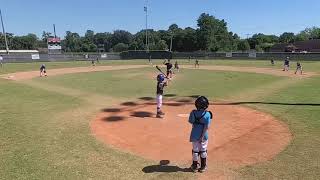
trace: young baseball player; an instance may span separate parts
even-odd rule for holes
[[[157,96],[156,94],[157,106],[157,113],[156,117],[161,119],[164,114],[161,110],[162,105],[162,101],[164,89],[165,86],[167,86],[167,81],[164,79],[166,79],[164,75],[163,74],[159,74],[157,77],[157,90],[156,92]]]
[[[287,57],[284,62],[284,67],[283,71],[289,71],[290,61],[289,62],[289,57]]]
[[[170,61],[170,59],[167,60],[166,58],[163,64],[166,65],[167,69],[167,77],[171,79],[172,77],[173,71],[172,70],[173,66]],[[166,62],[167,61],[169,62]]]
[[[177,61],[175,61],[174,69],[176,69],[179,73],[179,66]]]
[[[3,57],[4,56],[0,55],[0,63],[1,69],[3,66]]]
[[[189,116],[189,123],[192,124],[192,129],[190,137],[190,142],[192,142],[192,156],[193,162],[191,166],[191,170],[194,172],[198,171],[202,173],[206,171],[207,167],[207,157],[208,135],[208,131],[211,121],[212,117],[212,113],[209,111],[207,111],[208,105],[209,107],[209,102],[207,98],[203,96],[201,96],[196,99],[195,103],[196,109],[191,112]],[[200,157],[200,169],[199,166],[199,155]]]
[[[42,64],[40,68],[40,77],[45,76],[47,76],[46,72],[46,68],[45,64]]]
[[[195,68],[197,68],[198,67],[199,69],[199,62],[197,58],[195,61]]]
[[[275,64],[274,60],[272,58],[271,60],[271,65],[274,66]]]
[[[300,72],[301,76],[303,71],[302,70],[302,66],[300,62],[297,62],[297,65],[295,73],[296,75],[299,70]]]

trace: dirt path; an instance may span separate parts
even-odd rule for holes
[[[120,66],[98,66],[84,67],[66,68],[47,70],[49,76],[55,76],[60,75],[77,73],[92,72],[106,71],[113,70],[120,70],[137,68],[141,68],[148,67],[147,65],[124,65]],[[5,78],[3,79],[17,80],[17,81],[21,80],[25,80],[34,78],[39,77],[39,71],[28,71],[26,72],[20,72],[2,75],[0,77]]]
[[[272,75],[277,76],[291,77],[304,78],[313,76],[319,74],[312,72],[307,72],[302,75],[296,75],[292,72],[294,71],[284,72],[282,71],[269,68],[244,67],[222,66],[201,66],[200,69],[210,70],[225,71],[246,72],[264,74]],[[65,68],[48,70],[48,75],[53,76],[76,73],[90,72],[94,72],[114,70],[120,70],[127,69],[140,68],[149,67],[149,65],[124,65],[120,66],[95,66],[85,67]],[[25,80],[34,78],[39,77],[39,71],[28,71],[26,72],[19,72],[1,75],[0,74],[0,78],[19,81],[20,80]],[[195,69],[185,65],[181,67],[183,68],[188,69]]]
[[[265,74],[277,76],[292,77],[304,78],[309,77],[316,75],[317,75],[317,73],[311,72],[306,72],[302,74],[304,75],[296,75],[295,76],[294,71],[290,70],[289,72],[285,72],[279,69],[264,68],[250,67],[243,67],[225,66],[210,66],[206,65],[204,66],[200,66],[199,70],[200,69],[208,70],[225,71],[244,72],[257,73],[261,74]],[[188,69],[196,69],[193,67],[187,66],[183,66],[183,68]]]
[[[104,109],[91,124],[92,131],[95,136],[102,141],[122,151],[127,151],[145,158],[157,161],[168,160],[173,164],[179,164],[181,169],[189,167],[191,160],[189,137],[191,126],[187,121],[188,115],[194,107],[193,103],[179,102],[170,102],[164,104],[164,110],[166,114],[164,119],[159,119],[155,118],[155,105],[151,102],[130,102],[111,109]],[[272,159],[288,145],[291,139],[291,135],[287,126],[273,118],[272,116],[244,107],[232,105],[215,105],[213,110],[214,114],[214,118],[210,132],[208,153],[209,155],[209,171],[200,179],[210,179],[220,177],[227,177],[229,173],[225,174],[225,170],[254,164]]]

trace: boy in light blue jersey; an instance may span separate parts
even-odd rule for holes
[[[207,98],[203,96],[199,96],[195,102],[195,107],[196,105],[197,110],[193,110],[190,114],[189,119],[189,123],[193,124],[192,125],[192,129],[190,137],[190,142],[192,142],[193,149],[192,152],[193,158],[193,162],[191,166],[191,170],[195,172],[198,170],[201,173],[206,171],[207,167],[207,162],[206,164],[207,157],[208,135],[208,129],[210,125],[212,117],[212,113],[209,111],[207,111],[208,105],[209,107],[209,102]],[[199,155],[201,160],[200,169],[199,167]]]

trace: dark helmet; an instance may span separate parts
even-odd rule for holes
[[[209,103],[208,99],[204,96],[200,96],[196,99],[195,103],[195,107],[196,105],[197,110],[203,109],[204,110],[208,108],[209,104]]]
[[[165,80],[165,76],[163,74],[159,74],[157,77],[157,81],[159,82],[163,82]]]

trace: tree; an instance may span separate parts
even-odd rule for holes
[[[284,33],[281,35],[280,34],[279,41],[282,43],[293,43],[295,41],[295,37],[294,33],[286,32]]]
[[[240,40],[238,44],[238,45],[237,49],[244,52],[245,51],[246,51],[250,50],[250,46],[247,40]]]
[[[116,30],[112,35],[111,40],[112,46],[114,46],[120,43],[129,44],[132,42],[133,37],[131,33],[127,31],[121,30]]]
[[[216,18],[215,17],[205,13],[202,13],[198,19],[198,25],[199,29],[197,31],[197,35],[198,39],[197,41],[200,49],[205,50],[215,51],[222,50],[227,50],[232,49],[232,43],[233,39],[230,35],[227,28],[227,24],[224,20],[220,20]]]
[[[52,33],[44,31],[43,30],[42,37],[42,41],[47,42],[47,39],[51,37],[52,37]]]
[[[156,45],[157,50],[168,50],[168,46],[164,40],[160,40]]]
[[[128,45],[123,43],[119,43],[113,47],[113,51],[116,52],[121,52],[129,50],[128,49]]]
[[[90,30],[87,30],[85,34],[85,38],[89,41],[93,43],[94,41],[94,35],[95,37],[94,31]]]

